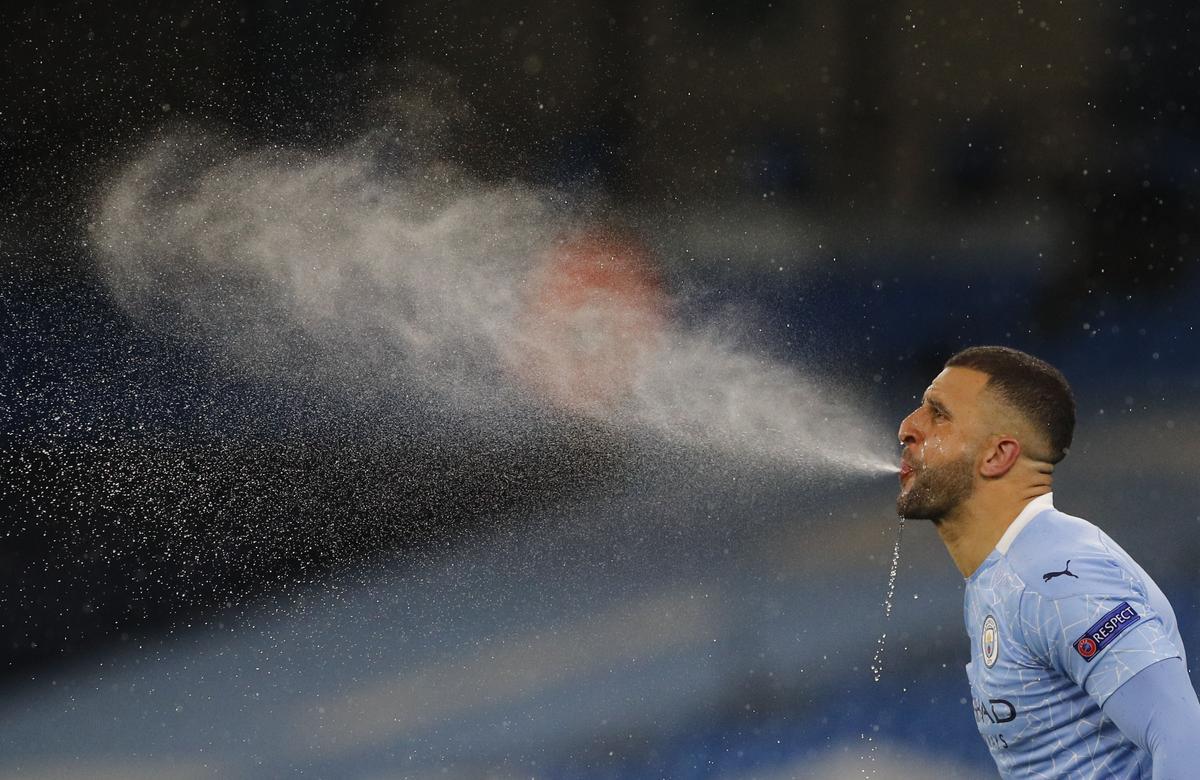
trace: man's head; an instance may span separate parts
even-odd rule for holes
[[[1021,489],[1019,482],[1037,474],[1048,475],[1068,451],[1074,430],[1075,406],[1069,385],[1059,371],[1040,359],[1011,348],[989,346],[968,348],[951,357],[925,393],[921,405],[903,421],[898,434],[903,448],[900,492],[896,505],[900,516],[940,521],[983,486],[1001,485]]]

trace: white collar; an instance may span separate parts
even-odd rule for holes
[[[1053,508],[1052,492],[1035,498],[1028,502],[1019,514],[1008,527],[996,545],[996,550],[1002,554],[1006,554],[1014,540],[1030,521],[1044,510]]]

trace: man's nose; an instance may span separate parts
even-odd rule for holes
[[[898,437],[901,444],[906,445],[918,443],[922,434],[916,424],[915,419],[917,412],[913,411],[901,423],[898,432]]]

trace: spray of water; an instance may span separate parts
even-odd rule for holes
[[[886,439],[842,391],[746,348],[719,328],[685,329],[672,323],[673,302],[632,244],[593,233],[589,204],[522,183],[487,184],[452,164],[427,156],[399,166],[381,163],[383,139],[369,135],[324,153],[233,146],[198,128],[177,128],[147,145],[99,194],[90,231],[97,266],[111,291],[128,310],[204,341],[231,372],[260,380],[318,384],[345,395],[364,392],[391,397],[400,408],[409,397],[431,398],[445,410],[483,425],[504,426],[544,412],[582,416],[612,427],[634,429],[685,445],[835,473],[889,473],[897,468],[879,455]]]

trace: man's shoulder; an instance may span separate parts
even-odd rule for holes
[[[1052,600],[1075,596],[1084,596],[1131,582],[1126,557],[1099,528],[1087,520],[1050,508],[1040,513],[1021,531],[1007,552],[1006,561],[1022,584],[1025,592],[1033,592]]]

